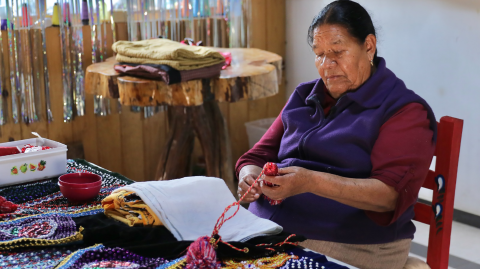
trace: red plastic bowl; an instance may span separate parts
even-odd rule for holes
[[[87,201],[93,199],[98,195],[101,188],[101,185],[91,187],[83,188],[74,187],[66,186],[63,185],[59,182],[58,184],[60,188],[60,190],[64,197],[68,199],[71,202],[80,202]]]
[[[62,185],[67,186],[79,188],[88,188],[93,187],[100,186],[102,182],[102,177],[98,175],[89,173],[73,173],[69,174],[66,174],[59,177],[59,181]]]

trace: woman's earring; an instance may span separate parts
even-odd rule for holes
[[[373,60],[370,61],[371,65],[372,67],[373,65]]]

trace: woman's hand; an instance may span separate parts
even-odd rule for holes
[[[300,167],[288,167],[284,168],[279,168],[278,171],[279,176],[263,176],[262,179],[278,186],[269,187],[265,184],[261,184],[262,187],[261,190],[265,195],[274,200],[282,200],[288,197],[307,192],[309,192],[310,187],[308,186],[311,182],[311,178],[313,171]]]
[[[375,178],[349,178],[327,173],[310,170],[299,167],[278,168],[278,176],[262,176],[261,189],[263,193],[271,199],[276,200],[282,200],[291,196],[304,193],[310,193],[330,199],[359,209],[378,212],[387,212],[395,210],[399,194],[394,188]],[[262,181],[267,181],[279,186],[269,187]]]
[[[237,193],[240,199],[248,189],[254,182],[262,170],[262,168],[254,165],[246,165],[240,170],[239,177],[239,183]],[[250,203],[255,201],[259,198],[262,193],[262,191],[257,181],[252,188],[249,194],[247,194],[242,202]]]
[[[309,185],[312,181],[308,178],[311,177],[313,171],[301,167],[293,166],[292,167],[280,168],[279,167],[278,172],[279,176],[274,177],[268,176],[262,176],[263,180],[274,184],[278,186],[269,187],[265,184],[261,184],[262,188],[262,192],[271,199],[276,200],[282,200],[288,197],[307,192],[309,192]]]

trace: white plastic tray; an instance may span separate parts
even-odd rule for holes
[[[11,185],[47,178],[58,176],[66,173],[66,163],[67,159],[66,154],[67,150],[67,146],[61,143],[47,139],[46,138],[44,146],[49,146],[51,149],[34,152],[9,155],[0,157],[0,186]],[[28,139],[4,143],[0,143],[0,147],[15,147],[30,144],[36,146],[39,140],[37,138]]]

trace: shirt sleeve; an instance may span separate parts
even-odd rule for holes
[[[382,125],[377,139],[371,153],[372,170],[370,178],[375,178],[394,188],[399,194],[395,210],[390,212],[381,212],[366,211],[367,216],[380,225],[386,226],[391,224],[397,220],[407,209],[415,204],[417,200],[419,191],[426,177],[431,163],[435,148],[435,142],[432,140],[433,136],[433,132],[429,127],[430,121],[427,116],[427,112],[423,105],[416,103],[412,103],[405,106],[401,109]]]
[[[235,169],[237,178],[238,178],[240,171],[244,166],[249,165],[255,165],[261,167],[263,167],[266,162],[278,162],[278,154],[281,142],[282,137],[284,133],[284,128],[281,116],[282,112],[280,114],[273,123],[267,131],[262,137],[259,142],[256,143],[253,148],[252,148],[240,157],[236,164],[236,168]]]

